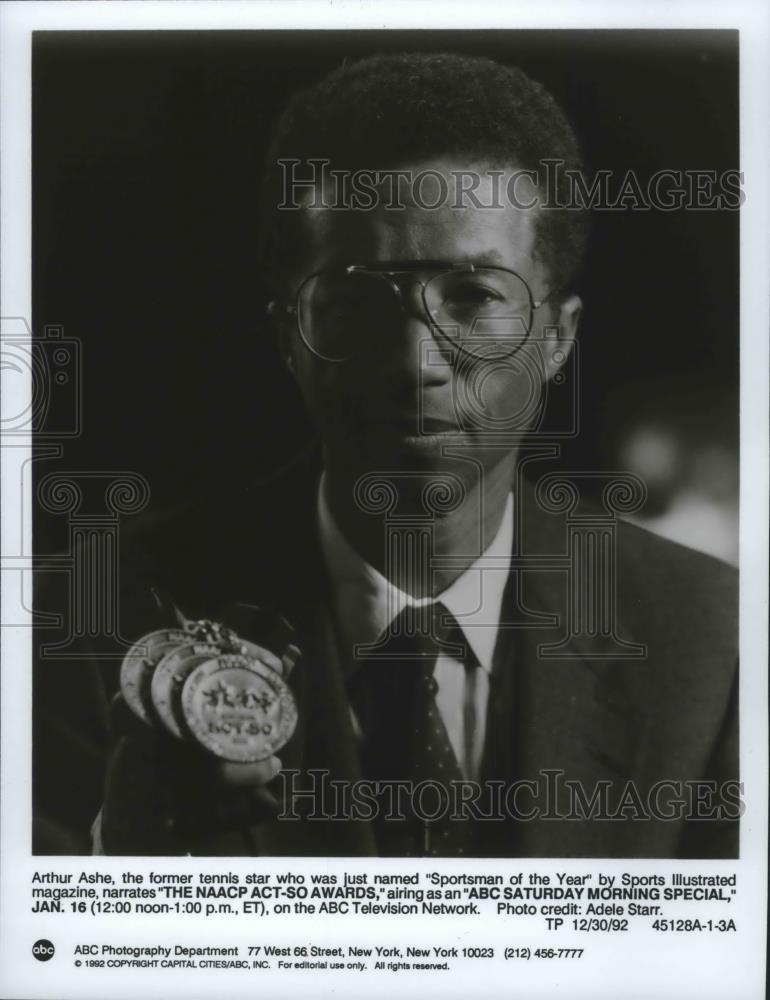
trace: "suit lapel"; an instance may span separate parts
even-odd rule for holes
[[[270,829],[276,853],[344,855],[375,855],[377,851],[371,824],[363,820],[347,821],[342,816],[348,808],[347,800],[337,799],[331,785],[322,786],[325,781],[344,782],[348,787],[361,779],[358,747],[352,725],[347,693],[329,606],[324,601],[298,621],[303,657],[297,669],[298,708],[304,722],[298,756],[299,774],[296,779],[300,787],[314,787],[318,790],[313,807],[316,816],[337,812],[337,817],[324,822],[318,818],[299,821],[278,820]]]
[[[567,574],[555,564],[560,542],[566,547],[566,529],[563,518],[547,514],[537,505],[532,488],[524,483],[516,494],[520,506],[518,551],[520,570],[515,562],[506,587],[489,709],[487,775],[509,783],[515,779],[537,780],[543,793],[538,805],[547,809],[546,794],[564,780],[579,782],[589,799],[599,783],[611,782],[613,796],[618,796],[627,776],[640,774],[651,723],[644,711],[644,664],[608,658],[606,636],[571,636],[567,634]],[[503,835],[514,840],[517,854],[528,856],[585,856],[615,852],[610,845],[614,837],[619,852],[630,834],[627,823],[543,821],[514,823]],[[532,807],[532,794],[522,792],[517,804],[524,813]],[[558,810],[569,811],[567,799],[559,799]],[[617,632],[629,641],[631,637],[619,622]],[[548,647],[558,647],[559,658],[553,658]],[[522,608],[527,609],[527,620],[522,621]]]

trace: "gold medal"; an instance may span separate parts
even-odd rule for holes
[[[226,631],[221,626],[214,629],[199,629],[200,634],[205,633],[205,638],[197,641],[188,636],[187,644],[171,648],[156,665],[150,684],[150,694],[152,703],[159,719],[172,734],[181,740],[185,738],[187,728],[180,702],[183,685],[190,673],[200,664],[223,653],[239,652],[261,660],[273,669],[281,671],[283,663],[269,651]]]
[[[180,739],[184,739],[186,727],[180,701],[182,688],[187,677],[199,664],[219,655],[223,651],[221,646],[214,642],[200,642],[188,641],[185,645],[175,647],[165,654],[155,668],[150,684],[150,692],[152,703],[160,720],[173,735]]]
[[[151,632],[142,637],[130,648],[121,665],[120,676],[121,692],[126,703],[137,716],[150,725],[153,721],[153,713],[150,689],[152,675],[156,665],[167,653],[190,641],[191,637],[189,633],[181,629],[165,629]]]
[[[224,653],[199,664],[189,675],[183,685],[181,704],[187,727],[195,739],[215,755],[228,761],[248,763],[267,759],[283,747],[293,734],[297,721],[297,709],[291,692],[277,671],[260,658],[242,653]]]

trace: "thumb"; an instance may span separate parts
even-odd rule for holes
[[[281,769],[282,765],[278,757],[272,756],[265,760],[253,763],[243,763],[221,762],[216,769],[218,779],[224,787],[235,790],[246,790],[259,787],[268,783],[276,776]]]

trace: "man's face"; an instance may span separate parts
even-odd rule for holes
[[[353,481],[366,472],[400,469],[429,477],[442,469],[463,469],[475,478],[515,450],[517,440],[538,411],[544,382],[562,364],[571,346],[580,306],[579,300],[546,302],[534,311],[529,338],[520,323],[494,323],[489,349],[475,342],[469,353],[434,328],[424,308],[421,288],[431,277],[431,271],[418,269],[394,278],[399,291],[372,285],[373,277],[362,279],[355,307],[354,355],[341,363],[324,359],[292,324],[283,337],[284,352],[324,446],[327,467]],[[494,265],[511,270],[525,280],[536,302],[552,292],[544,263],[533,258],[537,212],[511,207],[454,207],[450,203],[433,211],[410,203],[402,209],[378,207],[373,210],[306,209],[306,243],[295,281],[327,267],[378,262],[438,261]],[[468,165],[440,161],[414,166],[414,172],[429,168],[445,174]],[[316,299],[337,293],[333,283],[330,290],[310,299],[300,320],[309,323],[308,309],[323,309]],[[491,179],[485,179],[476,194],[485,205],[492,201]],[[544,339],[543,326],[560,324],[559,342]],[[478,282],[472,290],[482,310],[487,299]],[[528,201],[520,184],[517,192],[521,203]]]

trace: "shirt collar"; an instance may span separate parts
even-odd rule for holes
[[[322,478],[318,496],[318,512],[321,546],[325,562],[332,584],[334,605],[341,636],[349,650],[358,644],[373,642],[407,605],[423,605],[432,603],[432,598],[415,599],[397,587],[363,559],[349,543],[334,520],[326,498]],[[441,601],[457,620],[480,666],[489,674],[498,631],[504,590],[508,576],[513,538],[513,496],[509,494],[499,529],[487,550],[466,569],[435,601]]]

